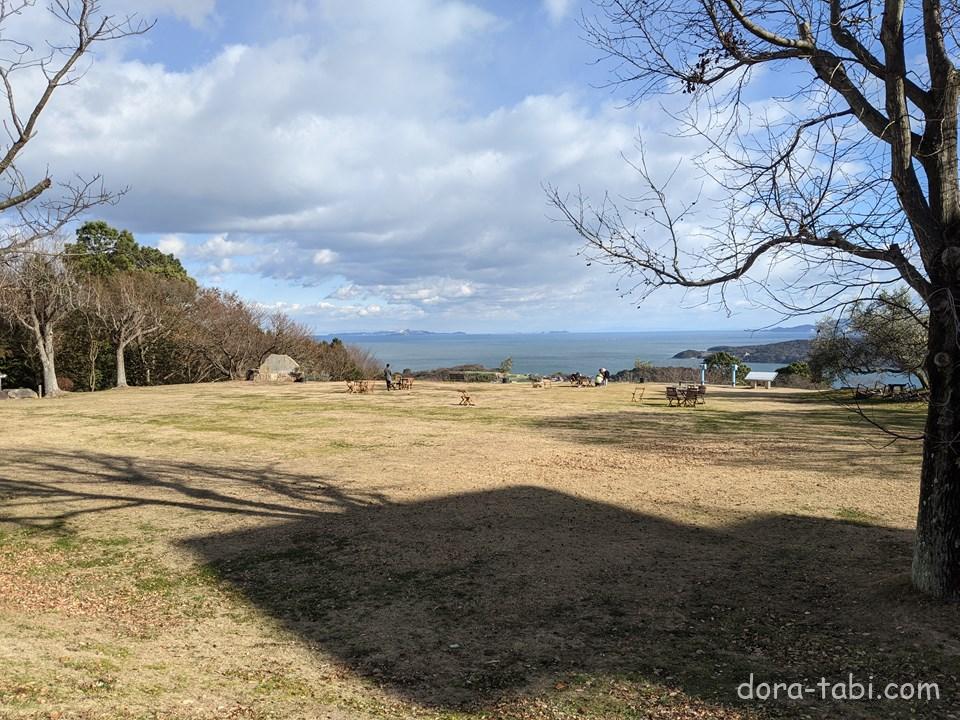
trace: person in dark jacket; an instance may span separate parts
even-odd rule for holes
[[[388,391],[393,389],[393,375],[389,363],[387,363],[384,372],[384,376],[386,387]]]

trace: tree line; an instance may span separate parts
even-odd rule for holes
[[[315,340],[308,329],[280,312],[272,312],[221,289],[200,287],[175,256],[138,243],[132,234],[96,220],[77,228],[75,242],[45,247],[34,246],[5,255],[0,271],[0,367],[8,386],[43,387],[44,394],[54,396],[65,390],[90,391],[119,387],[243,379],[271,353],[289,354],[299,362],[308,378],[340,380],[374,377],[379,367],[370,354],[335,339],[329,342]]]

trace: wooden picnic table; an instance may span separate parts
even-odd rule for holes
[[[705,404],[705,399],[706,387],[695,384],[691,384],[681,385],[668,385],[666,388],[666,396],[669,406],[678,406],[692,407],[698,404]]]
[[[370,380],[360,380],[358,381],[346,381],[347,392],[353,394],[362,394],[372,392],[374,388],[374,381]]]

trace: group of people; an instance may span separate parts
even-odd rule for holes
[[[610,372],[605,368],[600,368],[597,373],[592,379],[594,386],[599,387],[606,386],[611,378]],[[591,378],[575,371],[569,378],[572,383],[579,384],[589,384]]]

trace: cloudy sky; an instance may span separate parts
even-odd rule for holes
[[[616,278],[577,257],[578,239],[551,214],[541,185],[547,183],[596,196],[608,189],[627,196],[640,185],[622,158],[642,136],[655,169],[683,168],[697,149],[670,134],[673,124],[656,103],[624,108],[622,98],[600,87],[610,71],[582,39],[577,20],[590,4],[563,0],[107,0],[107,7],[134,9],[159,22],[146,37],[102,47],[82,82],[61,92],[45,116],[27,162],[50,167],[54,175],[102,172],[111,186],[131,188],[121,203],[97,215],[178,257],[202,283],[235,290],[250,300],[285,309],[319,332],[413,328],[440,331],[628,330],[759,327],[775,316],[736,302],[732,318],[675,294],[656,295],[642,304],[618,297]]]

